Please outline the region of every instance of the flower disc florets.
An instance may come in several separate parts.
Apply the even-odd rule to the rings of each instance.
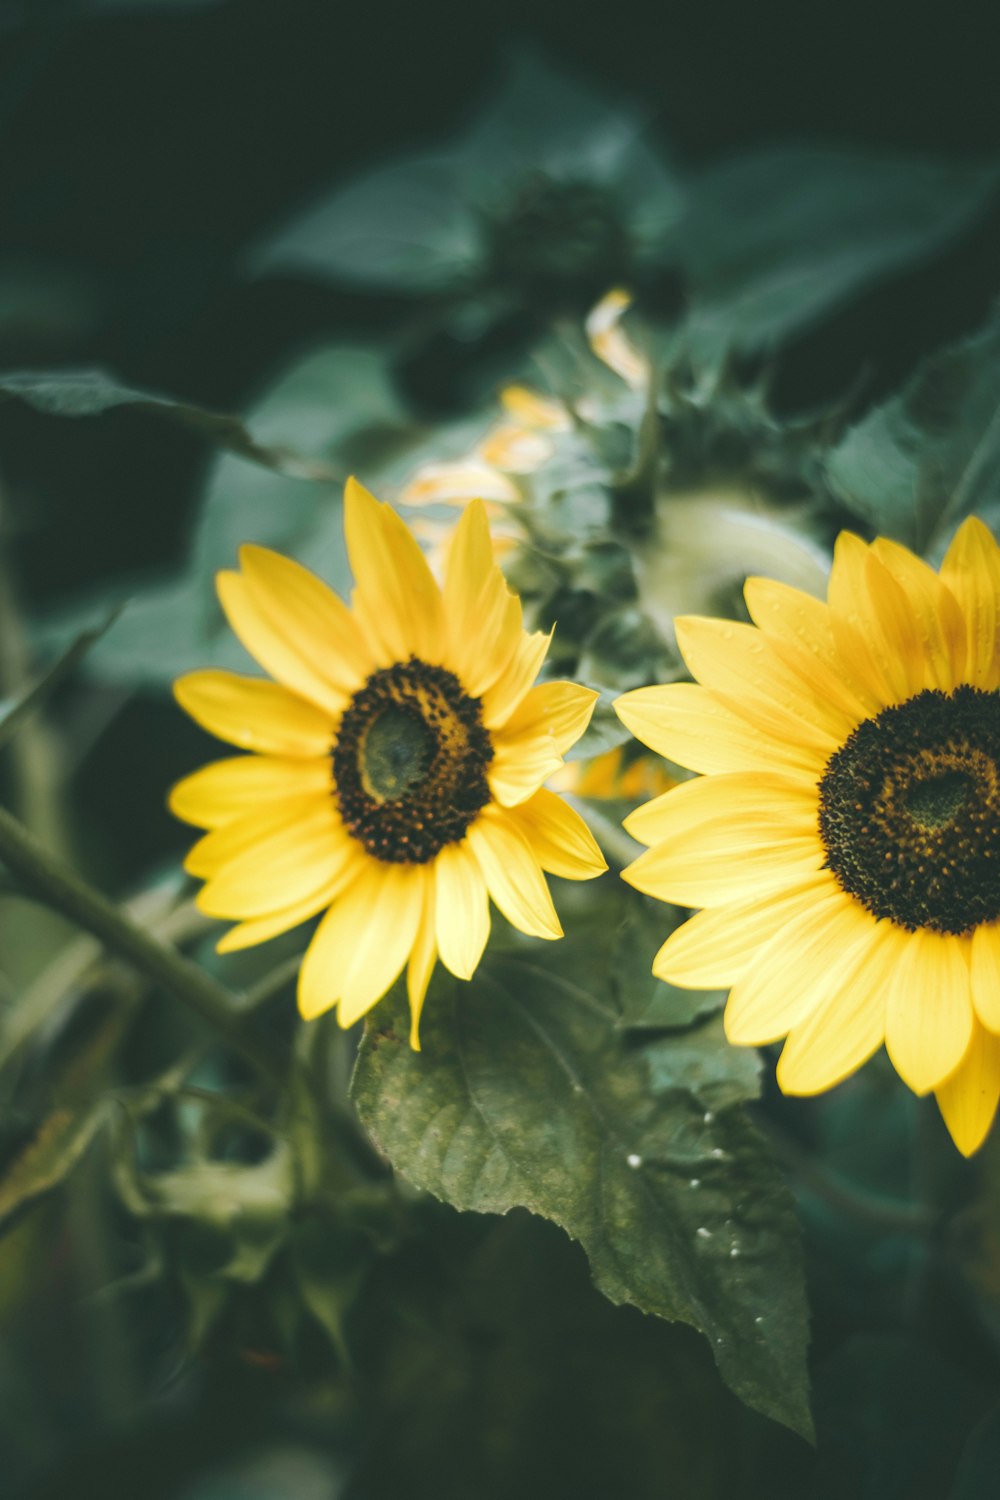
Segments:
[[[466,695],[454,673],[414,658],[373,673],[353,698],[340,723],[333,759],[336,795],[343,824],[376,859],[396,863],[427,863],[446,845],[461,840],[478,811],[491,800],[486,768],[494,756],[490,738],[483,725],[480,701]]]
[[[820,786],[820,830],[830,866],[842,888],[860,901],[876,918],[888,918],[912,932],[921,927],[961,935],[1000,915],[1000,695],[961,685],[951,694],[928,690],[861,723],[829,763]]]

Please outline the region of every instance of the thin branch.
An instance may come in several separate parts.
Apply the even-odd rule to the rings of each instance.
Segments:
[[[276,1082],[283,1080],[283,1071],[271,1051],[243,1032],[238,1005],[228,990],[171,947],[159,941],[53,855],[26,827],[0,808],[0,857],[41,899],[95,937],[153,981],[160,984],[198,1014],[264,1075]]]

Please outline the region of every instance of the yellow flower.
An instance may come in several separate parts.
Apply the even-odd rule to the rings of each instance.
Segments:
[[[549,785],[557,790],[593,799],[623,799],[636,801],[662,793],[675,784],[675,779],[653,758],[644,754],[628,757],[621,745],[590,759],[570,761],[549,780]]]
[[[556,454],[555,436],[571,433],[575,421],[567,404],[520,385],[509,385],[499,392],[499,402],[505,413],[467,454],[455,461],[424,463],[412,474],[399,493],[399,503],[416,506],[435,504],[465,505],[473,496],[503,505],[519,504],[524,496],[518,480],[539,470]],[[605,295],[593,308],[585,321],[585,331],[592,353],[634,391],[645,391],[652,371],[648,359],[634,345],[620,324],[633,301],[631,293],[617,287]],[[577,416],[590,419],[599,416],[600,408],[591,396],[583,395],[573,404]]]
[[[489,937],[489,897],[517,929],[545,939],[562,936],[543,870],[574,880],[597,876],[606,866],[583,820],[543,784],[587,726],[597,694],[566,681],[534,685],[551,636],[523,631],[521,606],[495,566],[483,504],[469,505],[454,532],[443,589],[435,582],[419,546],[397,514],[351,480],[345,494],[345,536],[356,583],[350,608],[301,565],[258,546],[241,548],[241,570],[218,575],[219,597],[234,632],[275,682],[214,670],[193,672],[174,685],[178,702],[204,728],[253,754],[212,763],[177,784],[169,799],[175,815],[209,831],[191,850],[185,868],[206,882],[196,898],[204,913],[238,922],[218,944],[224,952],[264,941],[325,910],[299,971],[298,1006],[308,1020],[337,1005],[340,1025],[350,1026],[383,996],[406,965],[415,1049],[421,1008],[437,957],[459,978],[471,978]]]
[[[677,639],[696,682],[639,689],[617,700],[624,724],[655,751],[705,774],[636,810],[625,827],[649,848],[625,873],[635,887],[668,901],[705,908],[672,934],[654,960],[654,973],[682,987],[731,987],[725,1018],[730,1041],[755,1046],[787,1038],[778,1065],[778,1083],[787,1094],[812,1094],[830,1088],[863,1064],[884,1043],[894,1067],[915,1093],[935,1092],[948,1128],[962,1153],[974,1152],[988,1132],[1000,1094],[1000,656],[1000,549],[983,523],[971,518],[959,528],[938,574],[905,548],[881,537],[869,546],[848,532],[838,539],[826,603],[781,583],[753,577],[745,588],[752,626],[691,616],[677,620]]]

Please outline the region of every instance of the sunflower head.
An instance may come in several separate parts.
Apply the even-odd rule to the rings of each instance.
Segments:
[[[753,577],[745,588],[751,625],[694,617],[677,620],[678,643],[696,682],[640,689],[617,700],[618,715],[641,740],[669,758],[704,774],[638,810],[625,824],[649,849],[625,873],[637,888],[678,904],[705,908],[670,936],[654,962],[654,972],[677,985],[731,987],[725,1022],[730,1041],[757,1045],[785,1039],[777,1082],[788,1093],[813,1094],[840,1082],[883,1044],[898,1072],[916,1093],[935,1092],[950,1133],[963,1153],[975,1150],[989,1129],[1000,1095],[1000,551],[984,524],[971,517],[959,528],[938,573],[894,541],[840,535],[825,602],[773,581]]]
[[[468,505],[451,539],[443,588],[436,582],[416,541],[396,513],[351,480],[345,494],[345,536],[356,583],[350,607],[298,563],[260,547],[241,548],[239,570],[218,575],[219,596],[232,629],[274,681],[209,670],[190,673],[175,685],[177,700],[203,727],[251,754],[212,763],[174,787],[169,801],[176,815],[208,831],[187,856],[186,869],[206,881],[196,900],[205,912],[237,923],[219,942],[220,952],[251,946],[325,912],[304,957],[299,980],[299,1009],[309,1019],[334,1006],[345,1027],[368,1011],[406,968],[415,1048],[422,1005],[436,960],[462,979],[472,976],[488,939],[490,898],[517,929],[543,938],[562,935],[544,872],[579,880],[601,873],[606,864],[581,818],[543,784],[587,726],[597,693],[568,682],[535,683],[551,637],[523,630],[521,606],[495,564],[483,503]]]
[[[813,592],[821,590],[828,570],[827,530],[815,496],[822,493],[821,460],[841,418],[836,413],[792,421],[774,415],[763,383],[744,378],[732,363],[701,370],[675,344],[654,354],[656,331],[629,323],[632,295],[618,286],[601,298],[584,321],[584,338],[564,336],[543,351],[551,389],[544,393],[514,385],[500,392],[501,416],[459,461],[425,463],[412,474],[399,496],[406,505],[461,504],[476,493],[507,509],[505,568],[534,620],[544,625],[559,619],[559,668],[617,690],[678,672],[673,616],[691,611],[741,612],[740,592],[748,572],[767,567],[786,581]]]

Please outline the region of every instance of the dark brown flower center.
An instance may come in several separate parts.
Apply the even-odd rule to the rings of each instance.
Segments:
[[[494,756],[491,740],[483,724],[479,700],[466,695],[454,673],[413,658],[373,673],[352,699],[339,724],[333,755],[335,793],[344,825],[375,858],[392,863],[426,863],[435,857],[446,844],[461,840],[478,811],[491,799],[485,770]]]
[[[829,866],[842,887],[878,918],[886,917],[905,928],[963,934],[1000,917],[1000,693],[962,685],[950,694],[930,689],[861,723],[828,763],[820,785],[819,827]]]

